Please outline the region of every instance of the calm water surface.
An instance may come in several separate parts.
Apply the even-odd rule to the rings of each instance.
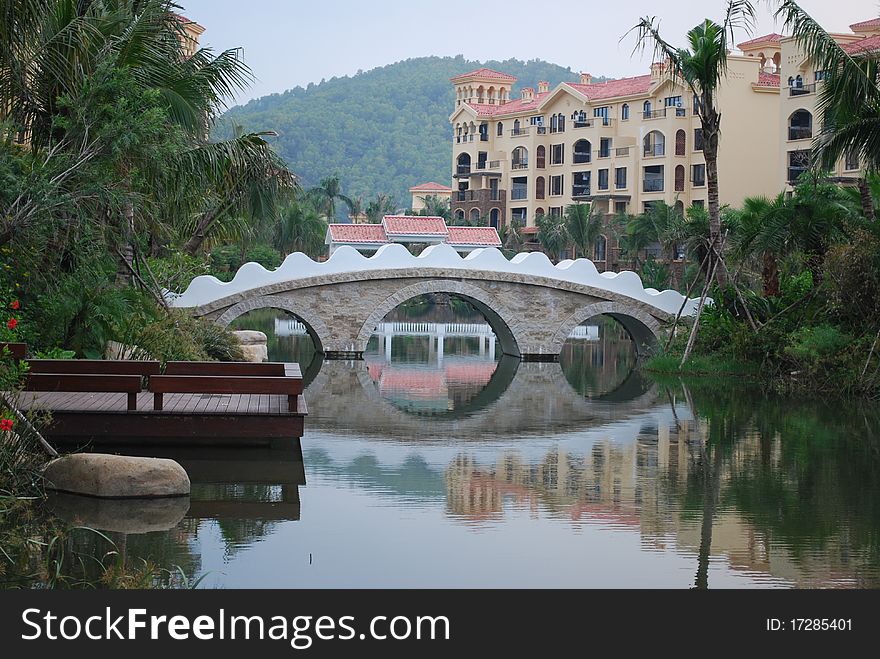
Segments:
[[[255,312],[239,324],[270,333],[270,360],[300,361],[309,383],[305,394],[309,411],[301,452],[195,450],[173,454],[189,470],[194,484],[189,510],[168,512],[164,530],[125,536],[128,555],[149,556],[205,577],[202,587],[864,587],[880,585],[880,425],[876,415],[855,408],[767,399],[732,383],[657,383],[638,376],[632,343],[611,319],[595,318],[567,343],[559,364],[534,364],[503,357],[480,316],[465,308],[424,304],[393,315],[371,341],[363,362],[320,361],[298,323],[278,312]]]

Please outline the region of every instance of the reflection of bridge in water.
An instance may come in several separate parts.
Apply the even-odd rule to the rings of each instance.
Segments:
[[[462,405],[453,409],[435,407],[429,414],[402,408],[383,395],[403,372],[406,377],[417,378],[425,371],[404,371],[406,364],[390,364],[374,361],[325,361],[304,394],[310,411],[308,428],[323,430],[351,430],[363,434],[402,438],[432,439],[505,437],[514,434],[556,433],[596,426],[651,408],[657,401],[657,389],[634,372],[614,390],[601,397],[589,399],[578,394],[568,382],[559,363],[530,363],[503,357],[499,362],[483,362],[487,366],[478,374],[482,380],[495,365],[485,385]],[[456,361],[449,357],[450,371],[444,370],[443,378],[477,378],[473,373],[456,373]],[[383,375],[391,372],[391,379],[383,382]]]

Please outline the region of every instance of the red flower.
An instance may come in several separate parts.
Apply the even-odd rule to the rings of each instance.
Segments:
[[[10,419],[2,419],[0,422],[0,431],[11,431],[13,428],[13,421]]]
[[[20,307],[20,303],[18,299],[14,300],[10,303],[10,308],[14,310],[18,310]]]
[[[13,330],[17,327],[18,321],[16,318],[10,318],[7,323],[7,325],[8,329]]]

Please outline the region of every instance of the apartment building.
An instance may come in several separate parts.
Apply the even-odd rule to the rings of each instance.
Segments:
[[[683,208],[707,203],[706,171],[702,148],[701,122],[695,112],[694,94],[661,63],[654,63],[646,75],[596,83],[584,72],[577,83],[562,82],[553,89],[544,81],[520,90],[519,98],[511,98],[515,77],[485,67],[453,78],[456,105],[450,119],[453,129],[452,213],[458,220],[487,218],[492,226],[511,223],[523,226],[526,234],[535,232],[535,217],[562,214],[569,204],[588,201],[608,214],[642,212],[652,203],[660,201]],[[798,53],[792,39],[774,33],[738,44],[739,53],[728,55],[728,73],[717,95],[723,117],[718,162],[721,203],[737,206],[749,195],[775,196],[802,171],[812,136],[812,116],[815,111],[815,73]],[[839,35],[848,48],[867,48],[880,32],[880,19],[853,25],[853,35]],[[594,259],[600,269],[618,269],[616,242],[610,234],[597,243]],[[841,174],[859,168],[850,158],[840,164]]]
[[[817,96],[821,89],[825,75],[803,52],[792,37],[780,37],[775,45],[775,52],[779,53],[782,69],[779,121],[780,125],[779,155],[780,161],[780,189],[789,189],[810,165],[810,151],[813,139],[821,130],[821,117],[817,112]],[[835,40],[851,55],[880,49],[880,17],[851,25],[852,32],[832,34]],[[852,178],[859,176],[862,170],[858,152],[845,155],[837,164],[832,174],[839,177]]]

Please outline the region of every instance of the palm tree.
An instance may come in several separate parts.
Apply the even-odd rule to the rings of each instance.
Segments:
[[[755,10],[752,2],[745,0],[728,0],[724,19],[720,24],[706,19],[687,33],[688,48],[676,48],[660,36],[657,17],[643,17],[631,31],[637,33],[636,51],[650,47],[656,58],[665,62],[673,79],[683,81],[695,97],[695,109],[701,123],[706,169],[709,217],[710,273],[715,260],[721,259],[722,234],[717,163],[719,138],[721,129],[721,115],[717,106],[717,93],[727,71],[727,56],[735,40],[734,31],[739,28],[751,31],[755,21]],[[718,267],[715,274],[719,285],[726,285],[726,273],[723,267]]]
[[[517,252],[522,247],[523,241],[518,228],[512,224],[502,223],[497,229],[498,234],[502,245],[502,249],[512,252]]]
[[[571,243],[575,248],[575,257],[578,253],[585,258],[591,258],[598,238],[602,234],[604,226],[604,216],[602,212],[591,208],[591,204],[575,203],[567,207],[565,213],[565,224],[567,233]]]
[[[785,227],[790,226],[792,218],[792,206],[787,201],[783,192],[772,200],[762,197],[752,197],[746,198],[738,218],[738,231],[735,237],[736,251],[740,257],[746,257],[752,254],[759,254],[761,258],[763,293],[764,297],[775,297],[779,295],[778,257],[786,251]]]
[[[325,250],[324,240],[327,232],[327,222],[315,208],[308,199],[294,201],[282,211],[275,238],[275,247],[284,255],[297,251],[302,252],[314,258],[321,255]]]
[[[536,224],[538,228],[537,239],[544,249],[544,251],[551,260],[557,260],[561,252],[569,248],[571,244],[571,240],[566,225],[566,219],[562,216],[552,216],[544,215],[536,218]]]
[[[354,208],[354,201],[349,197],[342,193],[340,180],[338,175],[333,175],[322,179],[318,186],[310,189],[308,193],[318,211],[322,213],[330,222],[335,221],[336,215],[336,201],[341,200],[346,204],[350,211]]]
[[[823,115],[823,128],[815,140],[813,159],[815,165],[832,170],[841,157],[848,153],[858,154],[867,171],[877,171],[880,166],[880,69],[877,49],[851,53],[846,50],[793,0],[779,0],[775,17],[782,20],[785,27],[817,70],[825,70],[826,76],[818,94],[817,107]],[[864,215],[870,222],[875,219],[873,200],[865,178],[858,178]]]
[[[379,193],[376,197],[367,204],[365,213],[370,224],[376,224],[380,223],[385,215],[395,212],[396,208],[394,200],[389,194]]]
[[[436,195],[429,195],[421,199],[425,204],[420,214],[426,216],[441,217],[448,222],[451,218],[451,210],[449,201]]]

